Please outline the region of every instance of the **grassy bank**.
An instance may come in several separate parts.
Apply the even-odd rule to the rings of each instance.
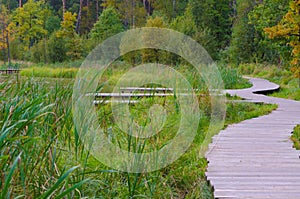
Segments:
[[[197,131],[197,135],[192,145],[184,155],[172,164],[165,168],[155,172],[143,174],[130,174],[112,170],[99,162],[84,149],[73,123],[71,103],[72,83],[65,81],[24,79],[17,84],[12,80],[8,80],[0,85],[0,137],[1,181],[2,198],[13,198],[22,195],[26,198],[34,198],[51,196],[59,198],[66,195],[71,198],[93,197],[100,198],[212,198],[212,191],[204,176],[207,164],[206,159],[198,157],[199,146],[203,141],[203,134],[209,123],[209,110],[205,109]],[[266,113],[275,107],[255,104],[234,103],[228,105],[227,124],[236,122]],[[142,107],[136,106],[131,109],[138,121],[143,122],[144,111]],[[176,115],[170,111],[169,118],[167,122],[169,131],[176,129]],[[111,116],[108,106],[103,106],[98,110],[100,115],[104,113],[108,120]],[[209,100],[201,99],[208,102],[205,107],[209,107]],[[114,126],[113,122],[106,127]]]
[[[59,68],[41,67],[32,67],[23,69],[22,70],[20,73],[21,76],[30,77],[39,77],[58,78],[75,78],[78,71],[78,68]]]
[[[75,78],[77,73],[81,62],[76,63],[71,62],[71,63],[50,64],[48,65],[42,64],[34,65],[30,67],[23,68],[21,72],[21,76],[28,77],[36,77],[59,78]],[[237,69],[225,67],[226,66],[219,66],[220,74],[224,83],[224,87],[227,89],[237,89],[246,88],[251,86],[247,80],[242,78],[241,74],[239,73]],[[107,69],[103,75],[102,80],[106,86],[105,90],[108,92],[112,90],[113,87],[121,76],[132,68],[131,66],[124,62],[117,62]],[[193,87],[203,89],[205,88],[205,82],[202,82],[202,78],[198,75],[194,68],[186,66],[174,66],[174,69],[180,73],[191,83]],[[199,82],[194,80],[199,79]]]

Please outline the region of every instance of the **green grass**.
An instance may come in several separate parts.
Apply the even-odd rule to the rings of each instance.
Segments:
[[[265,115],[270,113],[278,107],[277,105],[268,104],[252,103],[243,103],[237,102],[239,103],[232,102],[227,104],[227,112],[225,125],[236,123],[240,122],[244,120],[258,117],[262,115]]]
[[[30,67],[26,67],[21,70],[21,75],[25,77],[37,77],[60,78],[75,78],[80,66],[81,60],[76,62],[72,62],[52,64],[34,64]],[[233,68],[227,67],[220,65],[219,69],[221,77],[224,83],[224,87],[227,89],[239,89],[251,87],[251,85],[247,80],[242,77],[238,70]],[[121,76],[132,68],[132,67],[125,62],[119,62],[121,61],[115,63],[107,69],[103,75],[103,81],[110,80],[105,83],[106,86],[104,90],[107,92],[111,92],[114,86],[118,80]],[[201,76],[199,76],[194,67],[186,66],[174,66],[174,68],[186,78],[190,82],[193,87],[198,89],[205,90],[206,86]]]
[[[23,69],[22,70],[20,73],[21,76],[30,77],[40,77],[59,78],[75,78],[78,71],[78,68],[58,68],[40,67],[32,67]]]
[[[300,125],[298,125],[294,128],[293,135],[291,137],[292,142],[293,140],[294,146],[297,150],[300,150]]]
[[[224,85],[226,89],[241,89],[248,88],[252,86],[249,82],[249,81],[243,78],[242,77],[242,76],[238,71],[237,69],[226,67],[223,66],[222,68],[220,65],[219,69],[221,74],[222,80],[223,78]]]

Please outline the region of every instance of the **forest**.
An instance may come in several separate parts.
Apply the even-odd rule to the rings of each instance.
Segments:
[[[173,29],[190,36],[202,45],[215,60],[237,66],[241,63],[267,63],[297,69],[299,65],[300,44],[299,21],[299,7],[300,1],[294,0],[160,0],[64,0],[1,0],[0,39],[1,60],[8,62],[12,60],[24,60],[36,63],[55,63],[83,59],[95,46],[114,34],[133,28],[145,27],[161,27]]]

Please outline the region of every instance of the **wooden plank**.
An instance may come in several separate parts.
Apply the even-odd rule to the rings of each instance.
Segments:
[[[250,101],[277,104],[279,108],[268,115],[244,121],[238,124],[230,125],[218,135],[212,138],[213,142],[209,147],[206,157],[209,162],[206,175],[211,184],[214,188],[214,194],[215,198],[281,198],[300,198],[300,161],[299,156],[300,152],[294,149],[290,137],[292,131],[296,124],[300,124],[300,102],[289,100],[270,97],[255,93],[262,93],[279,88],[278,85],[272,83],[266,80],[254,78],[249,78],[253,84],[253,88],[241,90],[229,90],[230,95],[237,95]]]

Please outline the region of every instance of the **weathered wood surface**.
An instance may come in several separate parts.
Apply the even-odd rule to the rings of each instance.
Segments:
[[[5,74],[6,75],[13,74],[17,74],[22,70],[18,69],[0,69],[0,74]]]
[[[255,78],[249,78],[250,82],[254,85],[252,88],[240,90],[228,90],[228,94],[240,96],[248,101],[278,104],[278,109],[272,112],[271,114],[248,120],[229,126],[214,137],[206,156],[209,162],[206,174],[207,178],[214,188],[214,198],[238,198],[245,199],[250,198],[265,199],[269,198],[276,199],[293,199],[300,198],[300,161],[299,157],[300,151],[295,150],[290,139],[291,134],[295,126],[300,123],[300,102],[272,97],[269,97],[258,93],[267,92],[277,90],[279,86],[266,80]]]

